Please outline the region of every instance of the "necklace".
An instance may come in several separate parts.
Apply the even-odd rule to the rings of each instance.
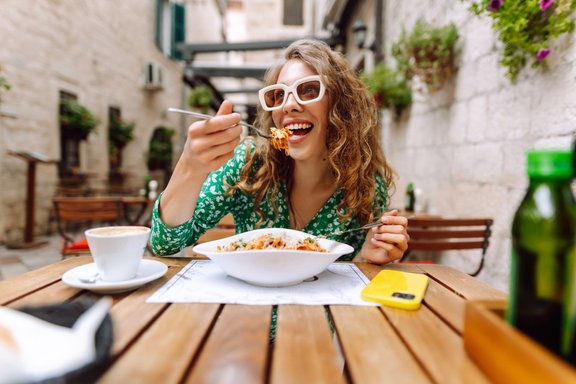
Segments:
[[[289,219],[291,228],[297,230],[302,230],[302,225],[301,227],[300,222],[297,215],[292,203],[290,199],[288,203],[289,207],[290,215]]]

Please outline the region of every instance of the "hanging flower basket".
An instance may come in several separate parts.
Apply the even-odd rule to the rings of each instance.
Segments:
[[[63,99],[60,104],[60,124],[63,135],[72,139],[79,140],[86,140],[90,133],[95,132],[99,121],[88,109],[80,104],[76,100],[70,99]]]
[[[528,65],[534,68],[539,67],[546,67],[546,58],[553,53],[552,44],[553,40],[565,33],[572,33],[576,26],[573,15],[576,10],[576,1],[572,0],[460,0],[469,4],[469,9],[476,15],[486,15],[492,19],[492,26],[503,46],[500,63],[507,69],[507,77],[514,83],[522,69]]]
[[[109,126],[108,134],[109,146],[110,163],[112,171],[120,168],[122,164],[122,151],[127,144],[134,139],[134,135],[135,123],[131,122],[126,122],[120,119],[112,119]]]
[[[364,73],[360,76],[372,95],[379,108],[385,108],[393,110],[398,117],[404,108],[408,107],[412,102],[412,90],[409,82],[404,78],[402,74],[392,69],[382,63],[375,66],[374,70],[369,73]]]
[[[459,36],[456,26],[452,23],[442,27],[435,27],[419,18],[410,33],[403,30],[399,40],[393,44],[392,53],[397,61],[398,69],[405,74],[406,78],[411,79],[416,75],[427,87],[429,92],[433,93],[442,88],[445,83],[455,72],[454,57],[454,48]]]

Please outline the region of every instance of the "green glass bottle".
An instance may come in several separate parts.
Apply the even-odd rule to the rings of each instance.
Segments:
[[[506,316],[508,322],[532,338],[558,355],[574,363],[574,346],[575,298],[574,287],[576,276],[574,257],[576,248],[576,223],[574,217],[575,201],[570,185],[573,173],[571,152],[554,150],[534,150],[527,153],[527,171],[529,179],[529,187],[514,217],[512,227],[512,251],[509,304]]]

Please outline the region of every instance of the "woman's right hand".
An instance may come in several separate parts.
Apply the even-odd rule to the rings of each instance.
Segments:
[[[224,101],[220,107],[217,115],[209,120],[204,120],[195,122],[189,126],[186,140],[182,154],[174,169],[171,177],[160,201],[160,215],[165,224],[170,227],[180,225],[192,217],[202,185],[210,172],[217,170],[233,157],[235,147],[239,144],[242,127],[237,125],[240,121],[240,115],[232,112],[232,102]]]
[[[207,174],[218,169],[233,157],[234,150],[239,143],[242,131],[242,127],[238,124],[241,118],[239,113],[232,113],[233,104],[226,99],[221,105],[215,117],[209,120],[196,121],[189,126],[186,141],[180,161],[182,161],[197,172]]]

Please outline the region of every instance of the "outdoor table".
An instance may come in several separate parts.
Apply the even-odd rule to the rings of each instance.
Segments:
[[[112,295],[114,302],[111,313],[114,326],[113,361],[98,381],[102,383],[178,383],[182,382],[287,383],[381,383],[385,382],[436,383],[484,383],[490,381],[464,350],[463,336],[465,303],[469,300],[505,300],[505,294],[474,278],[447,266],[435,265],[393,264],[382,267],[358,262],[359,269],[372,279],[382,268],[425,273],[431,278],[422,307],[416,312],[387,307],[333,305],[326,307],[333,317],[334,333],[327,320],[325,306],[279,305],[277,336],[272,344],[269,340],[272,306],[208,304],[147,303],[146,299],[189,262],[190,258],[150,258],[167,263],[169,268],[165,276],[134,291]],[[98,299],[101,295],[67,286],[59,279],[67,270],[93,261],[88,255],[64,260],[10,279],[0,283],[0,305],[16,308],[28,305],[46,305],[81,299]]]
[[[145,196],[123,196],[119,198],[123,205],[125,218],[129,225],[145,225],[145,223],[142,223],[142,219],[146,217],[145,213],[154,205],[155,200],[149,198]],[[131,216],[131,207],[134,207],[136,212]]]

